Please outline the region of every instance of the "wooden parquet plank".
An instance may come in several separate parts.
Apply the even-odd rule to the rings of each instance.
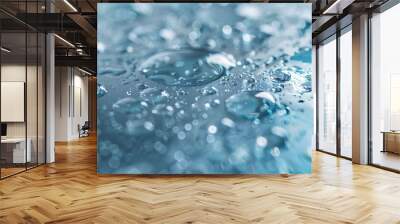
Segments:
[[[348,161],[314,151],[313,174],[288,176],[270,175],[197,175],[174,176],[162,175],[158,176],[134,175],[96,175],[96,140],[94,136],[73,142],[57,144],[56,151],[56,163],[40,167],[7,179],[0,181],[0,224],[29,223],[160,223],[214,223],[368,223],[400,223],[400,175],[372,167],[355,165]]]

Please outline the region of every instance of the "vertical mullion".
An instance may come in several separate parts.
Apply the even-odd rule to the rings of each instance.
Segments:
[[[371,24],[372,16],[372,12],[370,11],[368,12],[367,29],[367,44],[368,48],[367,59],[367,67],[368,65],[367,74],[367,81],[368,85],[367,96],[367,101],[368,105],[367,106],[368,110],[367,115],[368,122],[367,126],[368,138],[367,137],[368,145],[368,164],[373,164],[373,161],[372,134],[372,85],[371,80],[372,82],[372,65],[371,61],[372,51],[372,40],[371,42],[372,36]]]
[[[2,75],[1,71],[2,65],[2,53],[0,50],[0,124],[2,124],[1,119],[1,109],[2,111],[1,104],[1,85]],[[2,179],[2,172],[1,174],[2,168],[2,166],[1,157],[2,159],[1,155],[2,149],[1,145],[3,144],[0,144],[0,179]],[[2,22],[0,22],[0,48],[2,45],[2,31],[1,33],[2,27]]]
[[[40,165],[39,164],[39,139],[38,134],[39,136],[39,83],[38,85],[39,79],[39,55],[39,34],[37,30],[36,32],[36,76],[36,166]],[[39,9],[38,4],[39,6],[39,1],[37,0],[36,3],[36,11],[37,15],[39,13]]]
[[[48,125],[47,118],[47,81],[48,79],[47,74],[48,76],[47,67],[47,60],[48,60],[47,56],[47,52],[48,34],[46,30],[44,33],[44,57],[43,55],[44,61],[44,137],[43,135],[44,141],[44,163],[47,163],[47,144],[48,146],[47,139],[47,123]],[[44,5],[45,3],[45,13],[48,13],[48,9],[49,3],[47,0],[45,0]],[[42,75],[43,77],[43,72]],[[43,83],[43,78],[42,81]]]
[[[336,152],[337,156],[341,157],[341,109],[340,105],[341,101],[341,91],[340,86],[341,82],[341,78],[340,49],[340,39],[341,33],[339,27],[337,27],[336,36]]]
[[[316,111],[315,117],[316,116],[316,136],[316,149],[319,149],[319,46],[317,43],[316,48],[316,65],[315,84],[316,97],[315,101]]]
[[[25,90],[24,96],[25,94],[24,110],[25,130],[25,170],[27,170],[27,157],[28,159],[27,153],[27,149],[28,145],[27,140],[27,127],[28,123],[27,114],[27,84],[28,78],[27,80],[28,66],[28,27],[26,23],[25,24],[25,86],[24,90]],[[25,2],[25,21],[27,21],[27,4],[28,4],[27,0]]]

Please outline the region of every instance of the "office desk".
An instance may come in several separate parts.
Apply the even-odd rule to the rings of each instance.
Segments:
[[[400,132],[398,131],[386,131],[381,133],[383,133],[383,151],[381,152],[390,152],[398,154],[400,154]]]
[[[5,158],[7,162],[12,163],[16,163],[16,164],[20,163],[31,162],[31,145],[32,143],[30,138],[27,138],[27,149],[25,152],[25,138],[4,138],[6,139],[1,139],[1,142],[2,158]]]

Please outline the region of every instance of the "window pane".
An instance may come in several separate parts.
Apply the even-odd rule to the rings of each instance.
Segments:
[[[26,140],[26,131],[25,106],[26,76],[26,33],[24,31],[12,33],[1,33],[1,45],[3,49],[7,49],[7,51],[1,50],[1,107],[0,105],[1,113],[2,134],[1,145],[1,176],[2,178],[25,170],[26,162],[30,160],[30,149],[29,144]]]
[[[340,109],[341,131],[341,155],[351,158],[352,156],[352,34],[351,30],[343,34],[340,38],[340,70],[341,68],[340,77]]]
[[[320,45],[318,49],[318,119],[318,133],[319,139],[318,143],[319,149],[327,152],[336,153],[336,41],[334,40],[322,45]]]
[[[400,170],[400,107],[399,103],[400,87],[400,72],[399,59],[398,55],[400,51],[400,43],[399,45],[400,33],[396,28],[400,19],[400,3],[392,8],[380,14],[376,14],[372,19],[372,72],[371,82],[372,88],[371,98],[372,142],[372,163],[393,169]]]

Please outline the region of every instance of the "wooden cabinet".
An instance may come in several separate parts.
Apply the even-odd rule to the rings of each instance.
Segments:
[[[383,152],[390,152],[400,154],[400,132],[382,132],[383,134]]]

